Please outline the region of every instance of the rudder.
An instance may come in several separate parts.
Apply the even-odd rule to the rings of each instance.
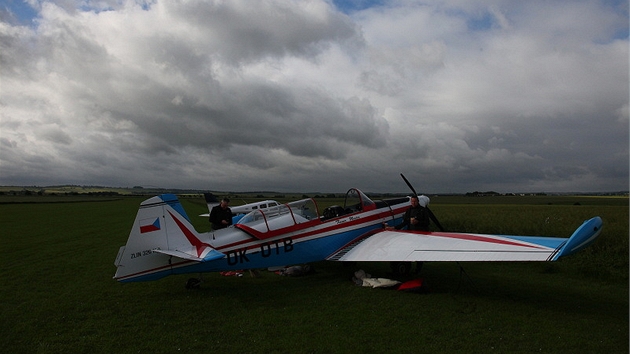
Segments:
[[[199,234],[195,231],[181,204],[175,195],[166,194],[150,198],[141,203],[126,245],[120,248],[115,264],[117,269],[114,279],[122,282],[133,281],[155,280],[171,274],[172,268],[184,265],[191,262],[202,262],[225,256],[200,240]]]

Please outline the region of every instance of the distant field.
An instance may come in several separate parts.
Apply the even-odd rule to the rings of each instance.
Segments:
[[[0,186],[0,197],[12,195],[24,196],[24,192],[31,196],[45,196],[49,197],[106,194],[113,193],[121,196],[152,195],[171,193],[184,197],[202,197],[204,192],[211,192],[217,195],[235,198],[237,202],[246,200],[277,199],[296,200],[306,196],[326,199],[332,196],[343,197],[344,193],[288,193],[266,192],[226,192],[191,190],[174,190],[155,188],[131,187],[109,187],[64,185],[66,186],[48,186],[44,187],[34,186]],[[432,203],[495,204],[528,204],[533,203],[537,204],[558,203],[564,204],[568,203],[583,202],[593,198],[590,202],[607,204],[628,205],[628,193],[618,193],[618,195],[557,195],[553,194],[545,195],[521,195],[481,196],[448,195],[429,195],[432,199]],[[369,195],[378,198],[387,198],[388,194]],[[401,193],[392,195],[407,195],[410,193]]]
[[[462,263],[463,273],[457,263],[425,263],[421,275],[430,290],[425,295],[357,287],[348,279],[360,267],[376,276],[393,277],[385,263],[347,265],[330,262],[315,263],[315,275],[288,279],[263,270],[260,278],[206,275],[201,290],[189,291],[183,286],[188,276],[173,276],[151,283],[120,284],[111,279],[115,271],[113,263],[119,247],[125,243],[139,204],[145,197],[63,196],[29,196],[22,199],[0,194],[1,249],[4,259],[0,274],[0,340],[6,353],[129,352],[171,353],[175,352],[304,353],[331,352],[529,353],[628,352],[628,241],[629,237],[628,198],[576,197],[432,197],[431,207],[446,229],[455,231],[568,237],[583,220],[599,214],[604,220],[604,232],[591,248],[555,263]],[[208,231],[208,220],[197,215],[208,211],[202,196],[187,196],[181,200],[198,231]],[[320,209],[333,204],[343,204],[342,198],[317,198]],[[245,196],[233,199],[233,205],[256,199]]]

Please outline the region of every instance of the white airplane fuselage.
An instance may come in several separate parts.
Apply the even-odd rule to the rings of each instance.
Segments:
[[[357,203],[342,208],[334,207],[336,211],[324,210],[324,216],[320,216],[314,200],[308,199],[281,205],[274,213],[257,210],[247,215],[234,226],[205,233],[196,233],[178,201],[160,196],[144,202],[140,209],[126,246],[121,247],[115,263],[118,268],[114,278],[120,281],[141,281],[158,279],[171,274],[193,273],[262,268],[299,264],[324,260],[348,244],[376,230],[381,230],[384,222],[390,225],[398,223],[409,206],[408,198],[403,198],[374,202],[358,190],[350,189]]]

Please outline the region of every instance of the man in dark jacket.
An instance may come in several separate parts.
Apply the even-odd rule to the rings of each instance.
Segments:
[[[403,216],[403,222],[394,228],[399,230],[407,226],[408,230],[415,231],[430,231],[429,225],[432,220],[438,228],[442,231],[444,230],[435,216],[428,207],[429,202],[429,198],[423,195],[419,196],[412,196],[410,201],[411,205],[410,207]]]
[[[209,220],[212,224],[213,230],[218,230],[232,225],[232,213],[229,207],[229,198],[223,198],[220,203],[220,204],[213,207],[210,213]]]
[[[411,196],[410,207],[403,216],[403,222],[394,228],[398,230],[405,228],[406,226],[408,230],[415,231],[430,231],[430,221],[433,221],[438,228],[442,231],[445,231],[439,222],[428,206],[430,199],[424,195],[418,196]],[[401,273],[407,273],[411,268],[411,262],[389,262],[394,272]],[[415,273],[419,273],[424,262],[415,262],[416,266]],[[391,227],[387,227],[387,229],[392,229]]]

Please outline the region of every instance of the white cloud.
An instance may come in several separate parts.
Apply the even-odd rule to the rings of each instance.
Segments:
[[[398,175],[402,172],[427,192],[460,192],[491,189],[506,191],[620,190],[628,188],[628,7],[588,2],[547,2],[543,4],[512,1],[474,2],[447,1],[427,4],[396,1],[344,15],[327,2],[315,0],[293,1],[267,1],[105,2],[34,2],[40,16],[31,28],[0,21],[0,184],[60,184],[150,185],[237,190],[339,191],[354,185],[367,191],[405,191]]]

